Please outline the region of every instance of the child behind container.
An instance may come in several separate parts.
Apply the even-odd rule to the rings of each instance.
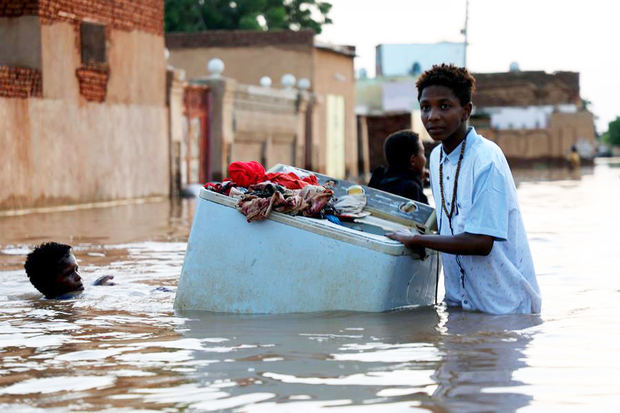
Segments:
[[[378,167],[373,173],[368,186],[374,188],[405,197],[419,202],[428,203],[428,199],[423,192],[423,184],[426,168],[426,159],[423,146],[419,137],[415,132],[408,130],[402,130],[392,134],[386,138],[384,145],[384,153],[388,164],[388,168]]]

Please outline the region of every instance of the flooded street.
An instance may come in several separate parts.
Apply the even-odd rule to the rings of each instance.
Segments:
[[[620,331],[620,263],[619,244],[620,160],[604,160],[576,174],[563,169],[516,170],[520,202],[543,297],[543,313],[535,316],[496,316],[447,310],[443,307],[386,313],[356,313],[342,312],[269,316],[246,316],[204,313],[174,313],[173,303],[194,208],[193,202],[156,202],[113,207],[17,216],[0,216],[0,406],[9,412],[124,411],[197,411],[296,412],[326,408],[330,411],[527,411],[614,411],[620,404],[620,359],[617,354]],[[50,240],[72,244],[87,288],[79,298],[67,300],[45,300],[29,283],[22,266],[26,255],[35,244]],[[115,286],[90,286],[97,276],[114,275]]]

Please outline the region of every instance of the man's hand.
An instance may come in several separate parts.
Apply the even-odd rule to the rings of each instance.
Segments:
[[[415,240],[416,234],[409,231],[403,230],[397,230],[399,231],[386,233],[385,236],[389,238],[403,243],[406,247],[411,248],[415,245]]]
[[[115,285],[115,283],[111,281],[114,277],[115,276],[109,275],[104,275],[95,280],[96,281],[92,284],[96,286],[103,285],[109,286],[111,285]]]
[[[400,242],[404,244],[408,248],[415,252],[423,258],[427,255],[424,247],[420,246],[417,242],[419,235],[415,233],[409,231],[403,230],[399,230],[395,232],[386,233],[385,236],[389,238]]]

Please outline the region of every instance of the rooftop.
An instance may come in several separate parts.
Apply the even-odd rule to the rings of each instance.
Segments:
[[[579,72],[560,71],[549,74],[543,71],[510,71],[512,72],[488,73],[475,73],[476,83],[476,90],[472,101],[478,106],[504,106],[547,105],[570,103],[577,103],[580,99]]]
[[[313,47],[353,57],[355,56],[355,46],[336,45],[315,41],[315,32],[309,29],[297,31],[288,30],[272,31],[221,30],[214,30],[190,33],[169,33],[165,35],[166,47],[171,50],[193,48],[215,48],[253,47],[272,46],[286,49],[293,48],[308,48],[309,50]]]

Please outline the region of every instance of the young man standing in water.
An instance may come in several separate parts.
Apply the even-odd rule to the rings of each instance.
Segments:
[[[494,143],[477,134],[473,127],[466,126],[472,110],[471,96],[476,81],[466,69],[442,63],[423,73],[417,81],[418,96],[423,124],[433,140],[441,143],[432,152],[430,158],[431,184],[438,217],[439,235],[414,234],[402,231],[385,235],[405,244],[408,248],[429,248],[442,252],[446,305],[495,314],[524,313],[539,313],[541,306],[541,299],[525,230],[522,221],[513,177],[501,149]]]
[[[84,290],[75,256],[72,251],[71,246],[54,242],[48,242],[37,247],[28,255],[24,266],[29,279],[33,286],[47,298],[68,298]],[[111,285],[110,280],[114,277],[108,275],[98,278],[93,285]]]

